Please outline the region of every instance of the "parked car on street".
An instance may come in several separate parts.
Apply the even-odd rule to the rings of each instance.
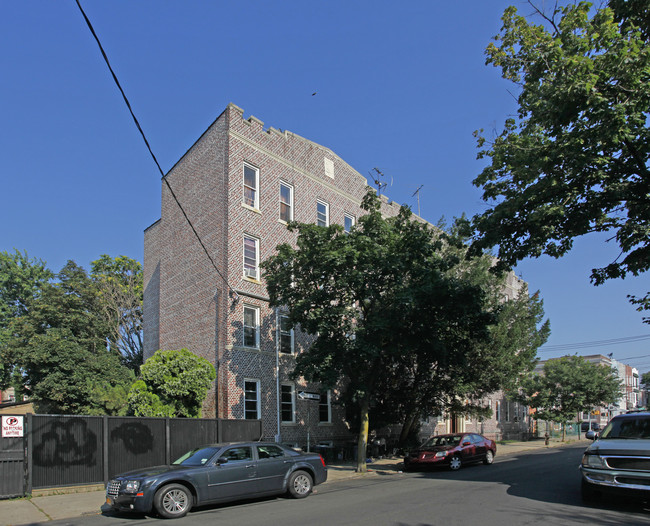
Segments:
[[[149,513],[154,510],[163,518],[178,518],[184,516],[194,506],[287,493],[296,498],[308,497],[314,486],[327,481],[327,469],[322,457],[318,454],[300,452],[276,443],[246,442],[205,445],[189,451],[169,466],[160,466],[137,470],[118,475],[107,483],[106,503],[116,510]]]
[[[595,440],[585,451],[580,466],[582,477],[581,487],[583,500],[588,501],[596,499],[600,493],[624,494],[644,498],[650,498],[650,412],[636,412],[614,416],[599,435],[593,431],[588,431],[586,437]]]
[[[433,436],[426,441],[417,449],[409,453],[404,460],[405,470],[409,471],[425,467],[448,467],[453,470],[459,470],[463,465],[481,462],[487,465],[492,464],[496,453],[496,442],[474,433],[458,433]]]
[[[581,431],[584,432],[591,431],[589,430],[595,431],[599,431],[600,429],[600,424],[597,422],[592,420],[590,421],[585,421],[581,422]]]

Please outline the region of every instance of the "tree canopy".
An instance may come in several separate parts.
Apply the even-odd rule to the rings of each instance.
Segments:
[[[141,263],[124,255],[113,258],[105,254],[91,263],[91,275],[97,286],[99,297],[100,314],[111,328],[110,345],[121,353],[123,363],[128,367],[137,371],[143,360],[143,276]]]
[[[588,2],[578,2],[563,6],[557,4],[549,14],[535,8],[541,23],[536,25],[518,14],[515,7],[507,8],[502,18],[503,28],[486,50],[487,63],[501,68],[503,77],[517,85],[517,117],[507,119],[502,131],[491,139],[478,132],[479,158],[489,158],[489,163],[473,183],[483,189],[483,198],[491,208],[474,218],[478,236],[474,248],[497,247],[501,266],[509,266],[527,257],[538,257],[543,254],[560,257],[570,250],[576,237],[596,232],[609,232],[621,251],[617,258],[592,270],[591,279],[596,286],[609,279],[642,274],[650,267],[650,132],[649,128],[650,86],[649,6],[647,0],[610,0],[607,6],[595,8]],[[650,306],[647,293],[643,297],[630,296],[642,311]]]
[[[595,408],[615,403],[621,398],[621,380],[614,370],[604,365],[590,363],[583,358],[575,355],[546,361],[541,374],[532,375],[521,382],[518,400],[537,410],[534,418],[563,423],[574,420],[580,412],[589,412]]]
[[[2,362],[13,367],[14,377],[13,384],[19,393],[28,395],[35,404],[39,412],[81,414],[103,414],[106,410],[96,390],[128,385],[133,381],[133,373],[121,365],[119,353],[108,349],[106,343],[111,330],[105,320],[96,314],[100,311],[96,286],[84,269],[69,260],[53,281],[39,281],[37,293],[33,292],[21,299],[22,307],[9,321],[6,327],[8,338],[2,349]]]
[[[158,351],[140,367],[141,377],[131,388],[128,395],[130,412],[136,416],[178,417],[197,418],[201,417],[201,409],[209,388],[216,378],[216,372],[214,366],[204,358],[198,356],[186,349]]]
[[[641,377],[640,384],[646,389],[650,389],[650,372],[646,372],[641,375]]]
[[[370,404],[399,402],[403,407],[402,416],[413,415],[415,419],[434,406],[438,412],[494,383],[493,371],[503,372],[489,352],[481,355],[489,346],[491,328],[499,314],[487,300],[488,290],[464,277],[466,261],[456,251],[445,249],[449,241],[428,225],[414,219],[409,209],[402,207],[397,217],[382,218],[379,199],[371,189],[364,198],[362,207],[366,212],[348,234],[338,225],[322,227],[311,224],[290,223],[289,228],[298,232],[296,247],[286,244],[278,246],[276,254],[263,263],[271,306],[288,309],[289,322],[313,337],[310,348],[298,355],[294,374],[342,390],[344,400],[358,408],[359,442],[358,469],[365,470]],[[427,399],[407,398],[411,394],[423,394]]]
[[[43,261],[29,258],[26,252],[22,253],[16,250],[13,254],[4,251],[0,253],[0,390],[9,387],[13,367],[11,362],[8,358],[7,347],[11,336],[10,323],[13,319],[26,314],[28,303],[38,297],[44,284],[53,278],[53,274],[45,265]]]
[[[417,296],[425,300],[408,313],[400,312],[400,316],[418,318],[423,311],[432,317],[421,325],[420,331],[407,326],[399,336],[400,353],[396,362],[399,366],[386,371],[383,377],[385,383],[377,391],[371,414],[375,427],[402,422],[400,442],[403,446],[413,439],[422,419],[447,413],[457,415],[488,416],[489,411],[482,400],[488,394],[512,386],[520,374],[533,370],[537,350],[546,340],[550,331],[549,322],[544,320],[543,303],[537,293],[530,296],[524,284],[515,296],[504,299],[506,275],[490,272],[494,258],[487,256],[465,259],[466,245],[462,226],[465,222],[462,217],[449,229],[442,225],[439,234],[446,242],[439,248],[456,261],[443,276],[438,276],[438,283],[413,283]],[[466,312],[489,312],[491,317],[487,335],[479,339],[471,337],[472,317],[466,318]],[[475,294],[470,300],[446,291],[445,286],[457,287],[458,282]],[[446,330],[451,325],[462,327],[458,320],[464,320],[465,330]],[[438,289],[432,294],[426,293],[429,285],[433,285]]]

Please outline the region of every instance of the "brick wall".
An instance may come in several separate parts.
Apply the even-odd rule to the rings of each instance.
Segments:
[[[259,379],[264,436],[271,439],[277,432],[276,314],[269,306],[264,280],[245,277],[243,269],[243,238],[245,234],[259,240],[259,261],[275,253],[278,243],[295,243],[295,236],[280,219],[280,182],[293,186],[294,220],[309,223],[316,223],[318,199],[329,205],[329,222],[343,225],[346,214],[358,219],[362,212],[359,206],[367,188],[367,180],[333,152],[294,133],[269,127],[256,117],[245,118],[242,109],[230,104],[165,177],[203,241],[218,270],[214,269],[164,182],[162,186],[161,219],[145,231],[145,357],[149,357],[158,349],[187,349],[209,360],[217,368],[217,379],[205,402],[204,417],[244,418],[244,380]],[[332,424],[318,423],[318,402],[296,401],[296,423],[281,425],[282,440],[305,445],[307,421],[313,441],[342,441],[350,438],[341,409],[335,403],[332,407]],[[258,308],[260,315],[260,344],[258,349],[243,347],[243,314],[244,306]],[[259,205],[253,208],[244,203],[243,174],[244,163],[259,169]],[[280,382],[293,382],[297,390],[319,391],[318,386],[290,380],[289,375],[294,365],[294,357],[281,355]],[[400,207],[382,195],[382,211],[385,216],[396,216]],[[298,332],[295,337],[296,351],[308,348],[309,339]],[[511,294],[521,285],[515,277],[508,283]]]
[[[187,349],[210,360],[217,368],[219,392],[210,391],[204,409],[204,415],[228,418],[243,418],[243,379],[260,379],[262,415],[265,436],[272,437],[277,431],[277,409],[275,367],[275,312],[269,307],[264,281],[243,277],[243,235],[258,238],[260,262],[272,254],[279,243],[296,241],[279,217],[280,181],[293,186],[294,219],[305,222],[316,222],[316,199],[328,203],[330,223],[343,223],[345,213],[359,218],[361,200],[366,190],[366,180],[330,150],[292,133],[270,128],[254,117],[244,118],[240,108],[230,104],[226,109],[170,171],[166,178],[218,267],[219,273],[214,270],[166,185],[162,184],[161,219],[145,231],[145,357],[149,357],[158,349]],[[348,435],[339,408],[333,406],[333,424],[318,424],[318,403],[296,402],[296,424],[282,426],[282,436],[299,443],[304,434],[304,423],[309,419],[313,440],[329,440]],[[243,309],[245,305],[259,308],[261,331],[259,350],[243,347]],[[259,169],[259,206],[256,210],[243,204],[243,166],[245,162]],[[288,383],[293,364],[293,357],[283,356],[279,381]],[[308,342],[304,335],[295,334],[296,349],[304,349]],[[296,390],[317,391],[319,387],[296,381]],[[396,214],[399,208],[384,201],[388,216]]]

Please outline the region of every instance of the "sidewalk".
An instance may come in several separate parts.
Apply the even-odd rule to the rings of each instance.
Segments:
[[[34,491],[31,498],[0,500],[0,526],[14,526],[38,523],[102,513],[105,500],[105,492],[96,485],[79,488],[62,488],[58,490],[46,490],[50,493],[62,493],[66,491],[71,493],[46,495],[44,490]],[[328,464],[328,479],[326,484],[353,478],[402,473],[403,465],[401,458],[383,458],[367,464],[368,473],[356,473],[354,463],[336,463]],[[581,444],[585,447],[592,442],[583,438],[579,440],[572,437],[563,443],[553,438],[549,446],[545,446],[544,440],[535,440],[527,442],[512,442],[497,445],[497,458],[516,455],[522,452],[535,449],[550,448]]]

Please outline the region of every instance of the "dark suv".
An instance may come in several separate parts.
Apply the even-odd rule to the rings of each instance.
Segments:
[[[650,412],[637,412],[615,416],[599,435],[590,430],[586,437],[596,439],[586,450],[583,456],[580,468],[582,475],[582,495],[584,500],[592,500],[600,493],[615,493],[641,497],[645,499],[650,498]]]

